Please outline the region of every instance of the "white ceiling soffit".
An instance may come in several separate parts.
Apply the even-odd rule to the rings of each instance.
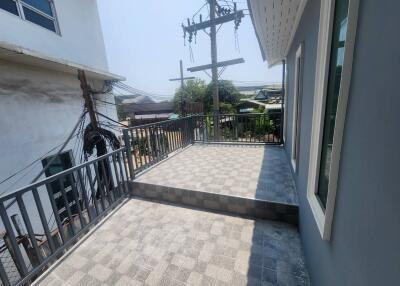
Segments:
[[[289,50],[307,1],[308,0],[249,0],[249,8],[251,11],[254,25],[261,49],[270,67],[281,62],[286,56]]]
[[[61,59],[56,59],[39,53],[35,51],[18,46],[3,42],[0,42],[0,59],[10,62],[13,62],[55,71],[64,72],[64,73],[77,75],[77,70],[83,70],[86,72],[86,76],[90,79],[111,80],[123,81],[126,79],[124,77],[110,73],[109,72],[96,69],[83,65]]]

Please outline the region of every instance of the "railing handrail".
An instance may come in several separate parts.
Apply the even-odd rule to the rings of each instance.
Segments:
[[[162,121],[152,123],[142,124],[144,125],[133,126],[128,128],[124,128],[122,129],[133,130],[139,128],[143,128],[150,127],[156,125],[166,124],[167,123],[180,121],[180,120],[192,118],[193,117],[198,115],[189,115],[191,116],[187,116],[176,119],[170,119]]]
[[[81,169],[89,165],[109,157],[120,152],[125,150],[126,148],[127,147],[123,147],[118,149],[96,158],[78,165],[72,167],[68,169],[48,177],[44,178],[43,179],[20,188],[10,193],[0,196],[0,202],[3,202],[10,199],[14,198],[18,195],[22,194],[29,191],[42,185],[45,185],[54,181],[61,177],[66,176],[72,173],[77,170]]]
[[[175,119],[170,119],[156,122],[139,125],[125,128],[122,128],[122,130],[126,129],[127,130],[132,130],[142,128],[150,127],[152,126],[165,124],[182,120],[197,117],[213,117],[217,115],[209,114],[195,114]],[[251,115],[253,116],[262,115],[266,115],[276,113],[281,113],[281,111],[270,111],[272,112],[264,113],[236,113],[238,114],[232,113],[220,114],[217,116],[247,116]]]

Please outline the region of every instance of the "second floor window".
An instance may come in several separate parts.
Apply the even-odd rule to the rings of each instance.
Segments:
[[[2,9],[21,17],[23,19],[32,22],[56,33],[60,34],[55,15],[55,11],[54,4],[52,0],[0,0],[0,9]]]

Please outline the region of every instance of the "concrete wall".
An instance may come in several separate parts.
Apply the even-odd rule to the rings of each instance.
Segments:
[[[304,68],[300,147],[300,161],[298,173],[295,177],[300,197],[300,229],[308,267],[311,277],[312,285],[334,286],[341,285],[397,285],[400,272],[399,242],[400,238],[400,189],[398,180],[400,156],[399,146],[400,137],[399,120],[400,98],[398,94],[398,74],[397,70],[400,65],[400,55],[398,48],[400,41],[398,35],[400,2],[367,0],[360,1],[358,30],[356,40],[352,77],[344,135],[335,210],[330,241],[322,241],[306,197],[309,153],[311,130],[319,12],[319,0],[309,0],[287,60],[288,66],[288,124],[286,149],[289,157],[291,143],[294,64],[295,53],[299,44],[304,42]]]
[[[27,185],[37,176],[42,169],[42,158],[56,154],[71,132],[82,113],[84,104],[79,82],[76,76],[8,62],[0,60],[0,181],[17,172],[17,175],[9,180],[0,184],[0,195],[13,192],[18,189]],[[32,193],[29,192],[22,196],[35,233],[44,233],[34,201]],[[45,185],[38,188],[39,194],[49,226],[53,231],[56,226],[50,202]],[[72,153],[74,164],[80,163],[82,149],[82,140],[74,137],[64,150]],[[95,101],[96,109],[107,116],[116,120],[117,116],[115,106],[105,104]],[[95,90],[101,90],[104,82],[88,78],[88,82]],[[22,219],[18,206],[15,202],[8,210],[8,215],[19,214]],[[105,101],[114,103],[114,97],[109,94],[95,95]],[[4,231],[3,221],[0,219],[0,232]],[[6,265],[6,271],[10,271],[10,265]],[[90,121],[86,115],[86,125]],[[100,121],[109,121],[102,117]],[[23,251],[24,260],[28,261]],[[20,173],[18,171],[28,167]]]
[[[75,76],[2,61],[0,61],[0,158],[0,181],[8,176],[24,167],[36,159],[41,157],[54,147],[64,142],[73,128],[83,110],[83,100],[79,82]],[[20,175],[6,183],[0,185],[0,193],[6,190],[11,191],[28,183],[40,172],[42,165],[38,162],[23,173],[25,177]],[[112,118],[117,119],[115,106],[96,102],[98,111]],[[89,83],[96,89],[100,90],[104,83],[88,79]],[[99,96],[104,100],[113,102],[113,97],[107,94]],[[73,149],[76,140],[72,140],[65,150]],[[57,149],[47,155],[56,154]],[[74,159],[78,161],[79,157]]]
[[[54,0],[59,25],[61,31],[61,35],[57,34],[31,22],[23,20],[19,17],[0,9],[0,41],[2,41],[27,48],[55,58],[59,58],[88,66],[102,70],[108,70],[106,55],[101,26],[99,18],[97,4],[96,0]]]

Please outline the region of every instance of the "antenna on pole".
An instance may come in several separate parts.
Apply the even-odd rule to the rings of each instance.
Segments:
[[[180,62],[180,77],[178,78],[173,78],[168,80],[171,81],[180,81],[181,83],[181,88],[180,105],[180,110],[183,117],[185,115],[183,103],[183,93],[185,92],[184,89],[184,81],[186,80],[195,79],[195,77],[184,77],[183,70],[183,63],[181,59]]]

